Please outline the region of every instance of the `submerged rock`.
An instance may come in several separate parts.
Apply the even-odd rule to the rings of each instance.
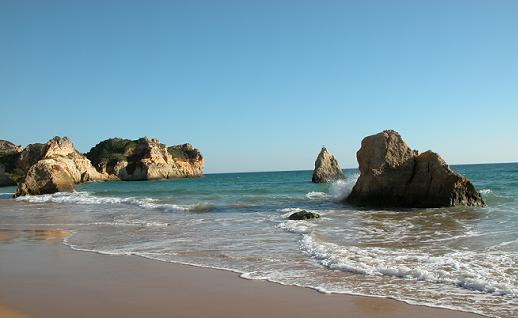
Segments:
[[[344,174],[337,161],[334,155],[331,154],[326,148],[327,147],[322,147],[321,151],[318,156],[315,162],[315,167],[312,178],[312,182],[316,183],[320,183],[331,182],[336,180],[345,179]]]
[[[66,191],[72,191],[75,184],[88,181],[105,180],[109,179],[109,175],[98,173],[89,160],[78,152],[71,141],[66,137],[53,137],[44,147],[41,152],[41,158],[29,168],[22,182],[20,183],[16,192],[16,196],[28,195],[45,194]]]
[[[106,140],[93,147],[86,155],[92,162],[99,172],[111,174],[121,180],[139,180],[164,179],[194,177],[199,177],[203,175],[204,164],[204,160],[200,152],[190,144],[174,146],[168,148],[158,140],[145,137],[137,140],[133,140],[116,138]]]
[[[364,138],[360,149],[357,153],[357,158],[359,163],[360,175],[351,193],[347,198],[347,202],[358,205],[392,207],[446,207],[459,205],[472,206],[481,206],[485,204],[480,194],[469,180],[452,170],[439,155],[431,151],[420,154],[416,151],[409,148],[398,133],[392,130],[387,130],[380,133]]]
[[[305,211],[307,210],[302,210],[289,215],[288,219],[291,220],[304,220],[318,218],[320,217],[320,215],[316,213]]]

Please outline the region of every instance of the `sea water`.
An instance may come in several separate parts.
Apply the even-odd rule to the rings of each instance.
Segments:
[[[393,298],[410,303],[474,312],[494,317],[518,317],[518,164],[454,165],[455,170],[470,178],[487,202],[487,207],[465,207],[422,209],[371,209],[354,207],[343,202],[358,177],[358,170],[345,170],[346,180],[328,184],[311,184],[311,171],[209,174],[202,178],[154,181],[88,183],[77,187],[76,192],[24,197],[11,199],[14,188],[0,188],[0,229],[28,229],[57,228],[72,231],[64,243],[74,249],[112,255],[134,255],[160,261],[237,271],[245,279],[262,279],[282,284],[309,287],[324,293],[341,293]],[[319,220],[293,221],[286,219],[290,214],[301,209],[321,214]]]

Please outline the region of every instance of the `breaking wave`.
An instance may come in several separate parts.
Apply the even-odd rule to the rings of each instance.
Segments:
[[[200,203],[188,205],[181,205],[165,203],[157,203],[157,199],[145,198],[141,198],[129,197],[125,198],[111,197],[100,197],[92,195],[87,192],[74,192],[70,193],[62,192],[42,195],[29,195],[16,198],[17,201],[23,201],[33,203],[60,203],[77,204],[94,205],[98,204],[107,205],[121,205],[121,204],[134,206],[146,209],[150,209],[166,211],[193,211],[202,212],[211,210],[213,206],[206,203]]]

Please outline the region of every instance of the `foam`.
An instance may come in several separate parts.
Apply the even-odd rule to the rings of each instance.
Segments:
[[[317,226],[314,222],[301,221],[295,220],[287,220],[278,224],[278,228],[282,229],[289,232],[303,234],[311,232],[312,229]]]
[[[329,194],[323,192],[319,192],[311,191],[313,192],[308,192],[306,195],[307,198],[313,200],[317,200],[329,198]]]
[[[16,198],[17,201],[23,201],[33,203],[56,203],[79,204],[93,205],[97,204],[110,205],[117,205],[122,204],[131,205],[146,209],[154,209],[166,211],[196,211],[201,212],[211,210],[213,206],[206,203],[200,203],[189,205],[182,205],[159,203],[155,203],[156,199],[144,198],[139,198],[129,197],[125,198],[109,197],[100,197],[92,195],[87,192],[73,192],[69,193],[65,192],[59,192],[54,194],[34,195],[29,195]]]
[[[359,176],[360,175],[354,175],[344,180],[339,180],[335,181],[330,185],[329,194],[334,200],[339,201],[343,201],[351,192]]]
[[[492,264],[501,264],[500,255],[486,254],[486,259],[480,260],[474,252],[462,252],[450,253],[443,256],[435,256],[411,250],[393,250],[384,248],[374,247],[340,246],[332,243],[320,242],[304,231],[301,243],[301,250],[329,269],[374,276],[392,276],[398,278],[425,281],[435,283],[455,285],[462,288],[497,295],[506,295],[514,297],[518,296],[518,290],[513,284],[514,278],[504,274],[500,269],[498,275],[491,272]]]

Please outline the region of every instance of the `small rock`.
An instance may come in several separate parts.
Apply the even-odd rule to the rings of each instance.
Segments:
[[[316,213],[305,211],[307,210],[302,210],[289,215],[288,219],[291,220],[304,220],[318,218],[320,217],[320,215]]]

